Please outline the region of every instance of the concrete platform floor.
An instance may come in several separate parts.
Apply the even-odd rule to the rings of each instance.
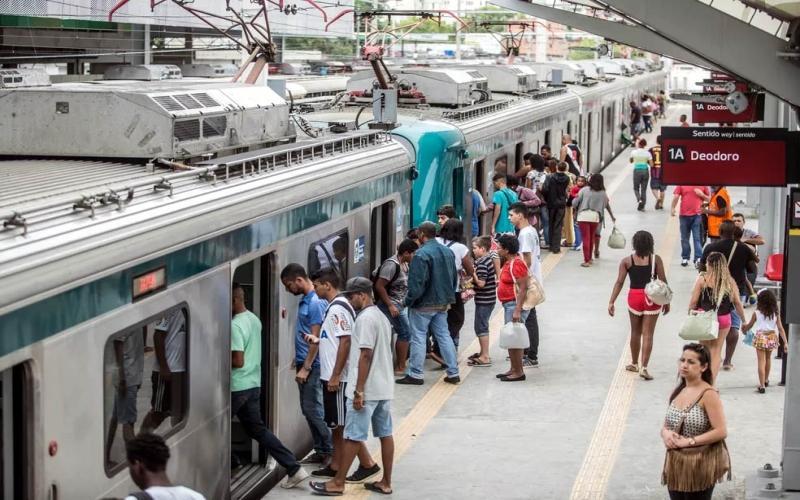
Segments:
[[[472,303],[468,304],[467,321],[461,335],[461,384],[456,387],[441,382],[442,371],[427,371],[424,386],[397,386],[394,404],[396,450],[393,487],[395,500],[448,499],[665,499],[666,491],[659,481],[665,451],[659,435],[668,397],[677,380],[677,361],[684,343],[676,334],[688,308],[689,294],[697,272],[691,267],[681,268],[678,222],[667,210],[654,211],[651,193],[645,213],[636,212],[628,154],[624,153],[604,171],[613,209],[629,244],[625,250],[611,250],[605,243],[611,227],[605,228],[599,261],[590,269],[580,267],[581,253],[567,250],[558,255],[543,254],[547,300],[538,310],[541,334],[540,367],[526,370],[527,382],[502,384],[493,376],[506,369],[505,352],[496,347],[496,333],[501,323],[499,306],[493,319],[492,368],[468,368],[465,358],[477,349],[472,327]],[[780,362],[774,362],[770,389],[763,395],[757,393],[756,357],[752,348],[739,343],[733,361],[735,370],[721,372],[719,387],[727,419],[734,480],[718,487],[714,498],[745,498],[746,481],[766,462],[779,463],[784,389],[778,386]],[[630,237],[639,229],[649,230],[655,237],[658,252],[668,264],[668,279],[675,293],[672,313],[659,318],[649,370],[656,379],[648,382],[622,368],[631,361],[628,347],[629,321],[625,303],[626,287],[617,302],[617,315],[611,319],[606,311],[619,260],[631,252]],[[305,498],[311,494],[307,487],[286,491],[275,488],[266,498]],[[348,486],[347,498],[365,498],[370,495],[360,485]],[[733,193],[734,202],[745,197],[743,193]],[[377,441],[369,444],[378,457]],[[647,135],[648,142],[655,143],[655,135]]]

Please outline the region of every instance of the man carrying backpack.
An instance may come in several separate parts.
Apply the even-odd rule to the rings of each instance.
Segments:
[[[405,239],[400,243],[396,254],[382,262],[380,266],[373,271],[372,277],[377,306],[388,318],[397,337],[395,346],[396,358],[395,373],[400,374],[405,372],[408,355],[411,330],[407,312],[404,303],[408,288],[408,267],[418,247],[417,243],[409,239]]]

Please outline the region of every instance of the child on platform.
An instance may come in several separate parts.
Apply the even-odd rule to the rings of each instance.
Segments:
[[[769,376],[771,365],[771,356],[773,351],[779,347],[778,334],[783,342],[784,352],[787,352],[788,344],[784,329],[781,321],[777,299],[774,293],[768,289],[763,289],[758,294],[756,306],[756,310],[747,324],[743,326],[743,331],[754,329],[755,334],[752,345],[757,352],[759,385],[757,389],[759,393],[765,393],[765,389],[769,384]]]
[[[488,236],[473,238],[472,248],[475,259],[474,273],[472,278],[476,293],[475,298],[474,331],[479,341],[480,352],[471,355],[468,362],[469,366],[487,367],[492,365],[489,355],[489,319],[494,308],[496,300],[496,273],[491,250],[492,241]]]

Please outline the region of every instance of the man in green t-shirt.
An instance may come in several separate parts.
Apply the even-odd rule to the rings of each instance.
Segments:
[[[280,465],[286,469],[288,474],[281,484],[282,488],[293,488],[307,478],[308,474],[303,470],[292,452],[284,446],[281,442],[265,425],[261,415],[260,400],[261,366],[261,323],[258,317],[246,309],[244,288],[234,283],[232,294],[231,348],[232,356],[231,385],[231,414],[237,416],[246,433],[260,444]]]
[[[637,200],[638,205],[636,210],[644,211],[646,200],[647,186],[649,178],[649,172],[653,166],[653,158],[650,152],[646,149],[647,141],[642,138],[637,142],[637,148],[631,151],[629,161],[634,166],[633,179],[633,185]]]
[[[517,195],[507,187],[506,175],[502,173],[496,173],[492,179],[494,186],[494,192],[492,200],[493,204],[492,234],[506,233],[510,233],[514,232],[514,227],[508,219],[508,215],[510,206],[518,201]]]

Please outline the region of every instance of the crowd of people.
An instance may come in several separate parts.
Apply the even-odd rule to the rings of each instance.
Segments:
[[[471,241],[465,240],[465,226],[452,205],[440,207],[436,223],[428,221],[409,231],[392,256],[379,263],[369,277],[355,277],[345,281],[339,268],[330,265],[309,273],[301,264],[288,264],[279,275],[286,291],[299,297],[294,336],[296,379],[301,410],[315,449],[302,463],[316,465],[309,488],[320,496],[342,496],[346,484],[361,484],[372,492],[391,495],[394,452],[392,404],[395,385],[425,385],[425,359],[431,359],[444,370],[443,383],[460,384],[458,349],[465,320],[465,304],[474,301],[474,331],[480,349],[467,357],[471,367],[493,367],[489,349],[490,319],[499,302],[504,324],[524,324],[526,347],[508,347],[508,368],[495,375],[500,382],[525,382],[526,370],[539,365],[539,322],[530,292],[537,289],[543,301],[542,247],[557,255],[564,248],[583,251],[582,267],[591,267],[600,254],[600,235],[607,217],[616,222],[602,174],[584,172],[580,147],[565,133],[557,159],[548,146],[524,156],[524,165],[513,173],[495,169],[491,201],[472,192]],[[679,384],[671,394],[661,434],[667,453],[662,477],[672,499],[710,499],[716,482],[731,471],[725,440],[727,432],[721,399],[715,388],[720,369],[729,370],[740,333],[746,331],[757,354],[759,393],[764,393],[769,383],[771,353],[787,344],[775,295],[767,289],[756,294],[753,285],[762,237],[745,226],[745,215],[733,212],[730,196],[724,186],[675,186],[670,215],[680,217],[681,266],[694,265],[699,272],[689,300],[689,311],[713,311],[719,328],[717,338],[684,345],[679,364]],[[235,283],[232,292],[231,357],[231,409],[249,437],[255,440],[288,472],[280,486],[293,488],[310,477],[293,454],[266,426],[260,411],[261,321],[246,306],[245,289]],[[642,230],[632,235],[632,253],[621,260],[607,309],[611,316],[627,279],[631,362],[624,367],[647,381],[654,379],[648,369],[658,317],[671,311],[665,261],[656,253],[654,235]],[[651,132],[656,119],[664,116],[664,92],[655,99],[643,95],[641,104],[631,101],[631,126],[637,144],[630,155],[638,211],[646,210],[648,180],[657,211],[664,208],[666,186],[662,183],[660,137],[651,149],[641,134]],[[199,493],[171,484],[165,472],[169,451],[162,438],[146,430],[136,437],[126,428],[127,457],[132,478],[143,491],[127,498],[203,498]],[[370,427],[381,446],[380,465],[371,455],[366,446]],[[491,213],[491,225],[482,229],[482,215]],[[743,308],[756,306],[748,319]],[[650,288],[653,283],[661,284],[659,293]],[[356,458],[359,466],[349,473]]]

